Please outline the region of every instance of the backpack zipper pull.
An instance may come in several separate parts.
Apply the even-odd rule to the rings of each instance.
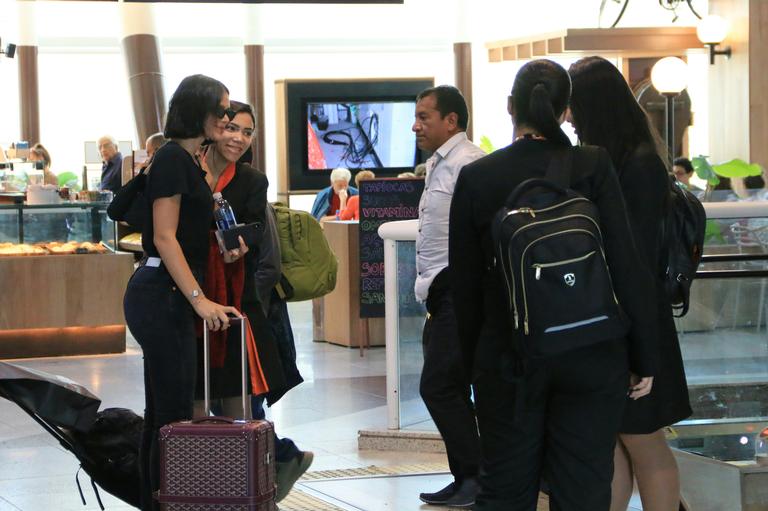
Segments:
[[[514,311],[513,315],[514,317],[514,328],[516,331],[519,327],[519,317],[517,311]]]
[[[535,211],[533,208],[527,207],[523,207],[509,211],[506,215],[506,216],[519,214],[522,213],[528,214],[532,217],[535,218],[536,216]]]
[[[529,326],[527,317],[524,321],[524,331],[525,335],[528,335],[529,333]]]
[[[535,266],[535,280],[540,280],[541,276],[541,266],[537,266],[539,265]]]

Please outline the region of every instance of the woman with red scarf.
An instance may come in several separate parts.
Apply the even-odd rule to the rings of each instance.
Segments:
[[[205,294],[222,303],[232,305],[248,317],[250,329],[247,335],[251,389],[249,393],[259,395],[286,386],[277,346],[272,336],[267,333],[264,314],[259,302],[254,276],[259,256],[259,246],[251,246],[243,259],[230,264],[223,264],[212,224],[208,269],[205,281]],[[220,192],[232,208],[238,223],[258,223],[264,231],[268,181],[265,175],[249,165],[237,162],[250,145],[254,129],[254,116],[249,105],[233,101],[230,106],[236,114],[225,127],[222,139],[207,147],[201,156],[202,167],[206,172],[206,180],[213,192]],[[241,395],[242,391],[239,329],[235,328],[225,332],[211,332],[211,367],[210,372],[211,398],[220,408],[216,413],[239,418],[242,414]],[[195,408],[196,416],[208,414],[203,408],[202,341],[199,345],[198,371]],[[247,419],[252,413],[247,410]]]

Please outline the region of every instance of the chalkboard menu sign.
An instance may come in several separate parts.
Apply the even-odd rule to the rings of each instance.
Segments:
[[[384,293],[385,286],[383,241],[378,235],[378,227],[384,223],[392,221],[417,219],[419,201],[424,188],[424,179],[383,179],[365,180],[360,182],[360,217],[359,234],[361,275],[360,288],[361,303],[360,312],[361,317],[384,317],[385,304]]]

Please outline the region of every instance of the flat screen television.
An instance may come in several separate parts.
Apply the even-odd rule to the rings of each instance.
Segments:
[[[411,171],[415,165],[425,160],[425,156],[417,147],[412,128],[417,94],[435,83],[432,79],[414,79],[366,80],[326,80],[308,81],[288,80],[284,82],[285,103],[286,163],[290,191],[315,190],[328,186],[330,172],[336,167],[346,167],[354,173],[361,169],[373,170],[378,177],[392,177],[402,172]]]

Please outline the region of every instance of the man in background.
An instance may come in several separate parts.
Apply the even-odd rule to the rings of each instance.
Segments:
[[[123,155],[119,152],[117,142],[112,136],[103,136],[98,141],[98,148],[103,162],[100,187],[100,190],[108,190],[115,193],[122,187],[122,163]]]
[[[690,187],[690,177],[694,174],[694,169],[691,163],[687,158],[679,157],[674,160],[673,165],[673,173],[678,182],[681,183],[687,187]]]
[[[158,132],[148,137],[145,142],[145,150],[147,154],[147,160],[151,159],[155,152],[167,142],[167,140],[162,132]]]
[[[413,128],[419,148],[433,153],[426,163],[425,187],[419,204],[419,223],[416,244],[416,268],[415,296],[419,301],[426,302],[427,314],[423,335],[424,362],[420,385],[420,393],[445,443],[450,469],[455,481],[436,493],[421,493],[420,498],[424,503],[452,507],[471,507],[479,488],[477,481],[480,459],[479,437],[473,404],[470,398],[470,378],[465,369],[451,295],[451,279],[448,266],[449,209],[456,181],[463,166],[486,155],[468,139],[465,132],[469,121],[469,115],[465,100],[457,88],[450,86],[439,86],[424,90],[418,95]]]

